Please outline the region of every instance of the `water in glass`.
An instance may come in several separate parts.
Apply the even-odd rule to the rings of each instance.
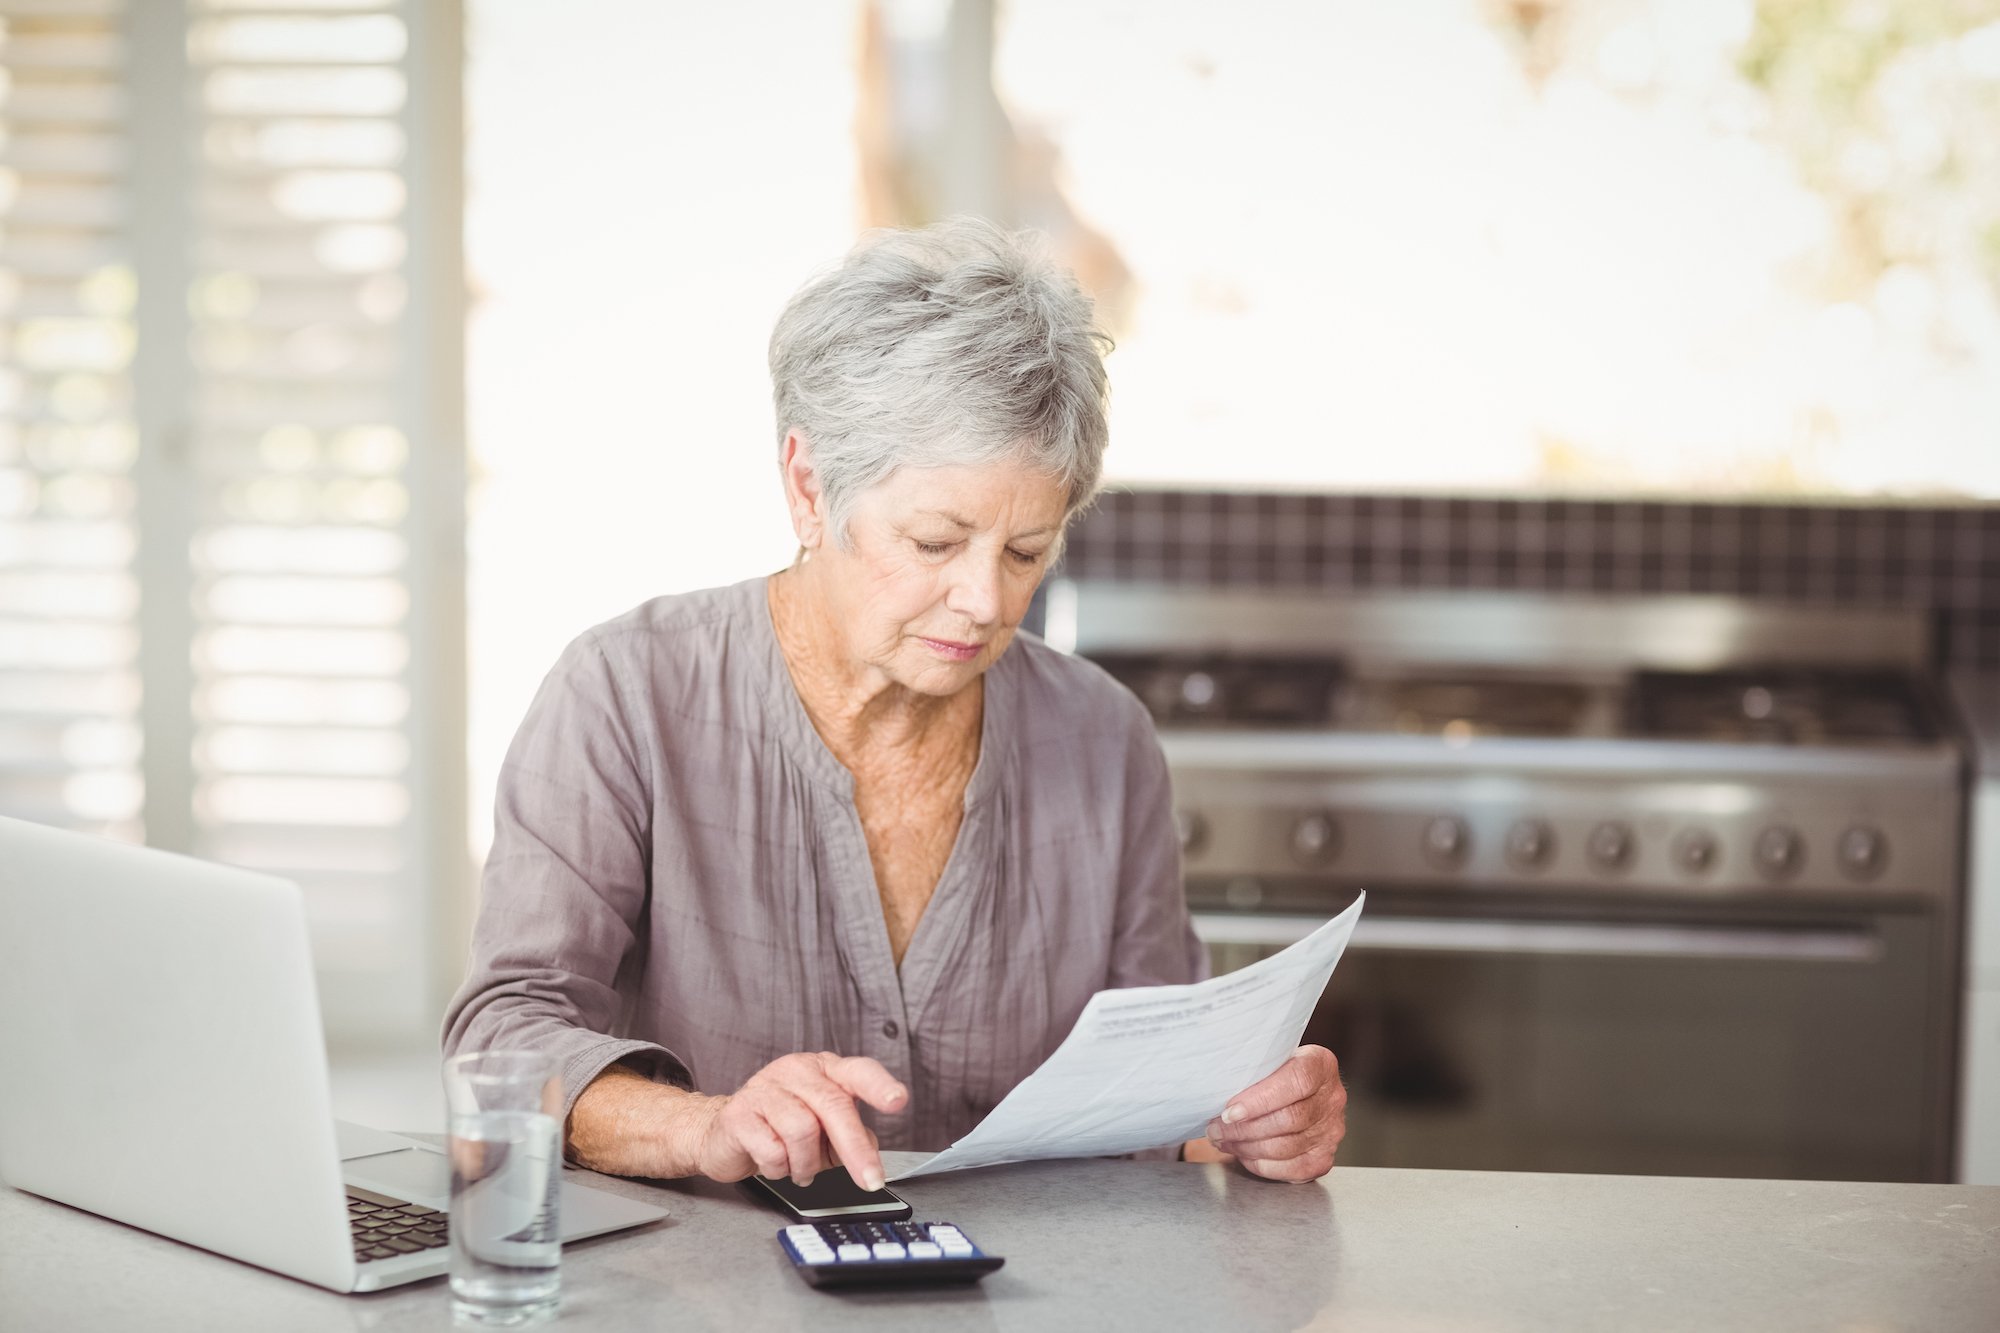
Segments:
[[[553,1313],[560,1293],[558,1201],[560,1188],[559,1121],[540,1111],[491,1110],[452,1116],[449,1128],[453,1170],[451,1202],[451,1286],[455,1315],[462,1321],[491,1325],[511,1325],[542,1319]]]

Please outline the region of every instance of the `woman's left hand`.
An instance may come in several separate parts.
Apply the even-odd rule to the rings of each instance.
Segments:
[[[1317,1179],[1329,1171],[1345,1131],[1346,1091],[1341,1081],[1336,1056],[1322,1046],[1301,1046],[1277,1071],[1230,1100],[1222,1115],[1208,1124],[1207,1141],[1221,1153],[1235,1157],[1248,1171],[1272,1179],[1301,1183]]]

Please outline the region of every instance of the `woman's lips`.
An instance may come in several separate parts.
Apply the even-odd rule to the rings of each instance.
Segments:
[[[950,661],[957,662],[967,662],[976,658],[984,646],[976,643],[969,644],[933,639],[920,636],[922,642],[934,652]]]

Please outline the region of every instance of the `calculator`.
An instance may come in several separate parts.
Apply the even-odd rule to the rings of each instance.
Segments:
[[[827,1222],[789,1225],[778,1232],[778,1243],[807,1282],[817,1287],[876,1285],[928,1285],[973,1282],[1004,1265],[1003,1257],[985,1253],[972,1243],[956,1225],[946,1222],[878,1221]]]

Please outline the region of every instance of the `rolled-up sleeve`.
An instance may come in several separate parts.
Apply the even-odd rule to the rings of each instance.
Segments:
[[[546,679],[507,754],[498,782],[493,846],[484,873],[468,978],[453,999],[445,1020],[444,1053],[486,1049],[534,1049],[555,1056],[564,1087],[564,1113],[605,1066],[620,1060],[659,1082],[692,1089],[693,1075],[681,1057],[657,1044],[621,1036],[625,1004],[644,961],[650,886],[650,835],[655,749],[634,733],[618,681],[593,632],[573,643]]]

